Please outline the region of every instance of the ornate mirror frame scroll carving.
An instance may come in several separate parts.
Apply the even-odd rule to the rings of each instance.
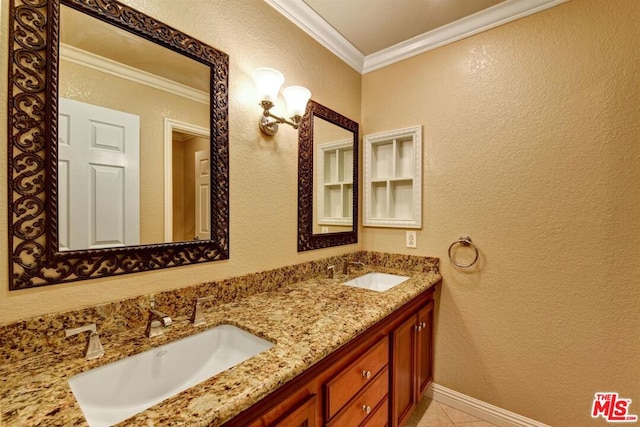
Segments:
[[[298,252],[310,250],[357,243],[358,230],[358,138],[359,125],[352,120],[310,99],[299,129],[299,171],[298,194],[299,199],[298,212]],[[352,231],[321,234],[313,234],[313,195],[314,175],[313,171],[314,155],[314,117],[318,117],[353,133],[354,162],[353,167],[353,202]]]
[[[228,102],[228,55],[115,0],[10,0],[8,117],[8,161],[9,251],[12,255],[9,265],[9,289],[14,290],[54,284],[226,259],[229,255]],[[58,247],[57,197],[57,144],[58,48],[60,3],[130,32],[202,63],[210,67],[211,191],[211,240],[157,244],[82,251],[59,252]]]

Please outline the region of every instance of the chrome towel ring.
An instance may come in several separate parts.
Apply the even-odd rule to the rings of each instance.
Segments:
[[[460,268],[467,268],[473,266],[477,262],[479,255],[478,249],[474,243],[473,243],[471,238],[467,235],[461,235],[458,240],[453,242],[449,247],[448,251],[448,255],[451,262],[455,265]],[[474,259],[470,263],[466,264],[460,264],[454,260],[454,258],[452,254],[452,250],[456,245],[460,245],[466,247],[473,247],[475,254]]]

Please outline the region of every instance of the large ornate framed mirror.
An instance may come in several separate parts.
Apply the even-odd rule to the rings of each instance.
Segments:
[[[304,251],[348,244],[357,243],[358,205],[358,123],[310,99],[299,129],[299,179],[298,190],[299,194],[298,219],[298,251]]]
[[[113,0],[10,0],[8,117],[9,155],[8,170],[10,270],[9,288],[13,290],[226,259],[229,253],[228,98],[228,55],[117,1]],[[173,195],[191,193],[191,205],[173,196],[162,183],[173,179]],[[178,218],[189,217],[172,231],[167,216],[177,225]],[[174,171],[190,169],[185,179]],[[166,152],[177,153],[173,159],[164,158]]]

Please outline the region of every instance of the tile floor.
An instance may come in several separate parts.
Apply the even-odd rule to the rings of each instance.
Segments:
[[[492,427],[494,425],[458,410],[425,397],[420,402],[410,418],[409,418],[404,427]]]

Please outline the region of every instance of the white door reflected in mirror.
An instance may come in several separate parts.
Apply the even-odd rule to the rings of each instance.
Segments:
[[[140,199],[139,156],[140,118],[136,115],[68,99],[59,98],[58,159],[58,179],[59,199],[58,203],[59,247],[60,251],[95,249],[140,244],[140,223],[139,219]]]

